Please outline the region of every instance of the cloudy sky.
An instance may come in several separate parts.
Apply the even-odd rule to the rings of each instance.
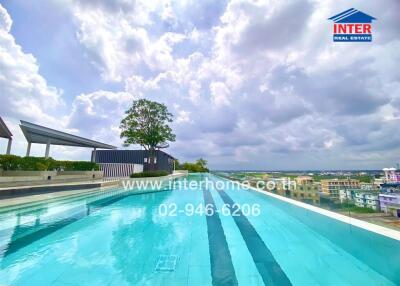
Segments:
[[[120,146],[119,122],[132,100],[143,97],[165,103],[176,118],[173,127],[178,139],[168,151],[182,161],[205,157],[212,169],[343,169],[362,168],[371,169],[394,166],[400,159],[400,0],[366,0],[215,1],[77,0],[0,0],[0,114],[15,135],[13,153],[23,155],[26,149],[26,142],[18,126],[19,119],[26,120]],[[332,43],[332,24],[327,18],[353,7],[373,16],[373,43]],[[90,151],[86,149],[52,147],[51,156],[60,159],[90,159]],[[45,146],[32,146],[32,154],[43,156]],[[7,142],[0,139],[0,153],[5,152]]]

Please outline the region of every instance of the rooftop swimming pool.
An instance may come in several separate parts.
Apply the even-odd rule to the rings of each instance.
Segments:
[[[357,227],[267,195],[250,190],[206,186],[193,190],[170,190],[138,194],[118,188],[99,189],[92,192],[0,209],[0,285],[119,285],[303,285],[400,285],[400,241]],[[211,181],[220,180],[211,175],[189,175],[189,181],[198,181],[208,177]]]

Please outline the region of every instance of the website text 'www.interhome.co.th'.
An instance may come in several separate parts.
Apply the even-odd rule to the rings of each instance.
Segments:
[[[189,180],[185,178],[180,180],[169,179],[151,180],[129,180],[131,179],[122,180],[122,185],[125,191],[139,190],[160,190],[164,189],[175,190],[203,190],[207,189],[226,190],[247,190],[253,187],[270,191],[275,190],[277,186],[276,182],[272,180],[268,181],[260,180],[255,182],[245,181],[240,182],[236,181],[212,179],[212,180],[207,178],[200,180]],[[296,189],[296,182],[292,180],[288,179],[287,180],[280,182],[281,187],[286,190],[291,189]]]

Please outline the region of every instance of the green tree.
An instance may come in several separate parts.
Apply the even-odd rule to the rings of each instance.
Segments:
[[[128,146],[132,144],[140,144],[144,149],[149,151],[149,156],[150,170],[154,170],[154,165],[155,151],[162,148],[166,148],[169,146],[168,142],[174,142],[176,137],[172,132],[172,130],[168,124],[172,121],[173,115],[169,113],[167,107],[163,104],[145,99],[141,99],[137,100],[134,100],[132,106],[125,112],[126,116],[121,122],[120,126],[121,130],[120,138],[124,138],[124,146]]]
[[[204,170],[207,169],[207,161],[205,159],[201,158],[196,161],[196,165],[198,165],[200,169]]]
[[[195,161],[197,162],[194,163],[186,162],[182,164],[176,164],[176,168],[179,170],[187,170],[190,172],[209,172],[209,170],[207,167],[207,161],[201,158]]]

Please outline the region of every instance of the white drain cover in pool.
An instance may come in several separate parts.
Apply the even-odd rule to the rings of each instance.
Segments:
[[[179,256],[177,255],[160,255],[157,262],[155,270],[157,272],[171,272],[175,271],[176,265],[179,258]]]

